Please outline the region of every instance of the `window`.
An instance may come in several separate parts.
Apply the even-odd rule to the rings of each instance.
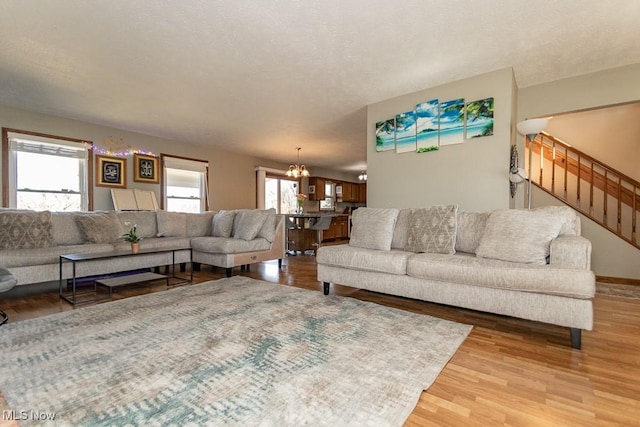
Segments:
[[[330,182],[325,182],[325,199],[320,201],[320,210],[335,210],[335,184]]]
[[[8,207],[22,209],[60,211],[75,211],[88,210],[92,208],[88,190],[92,184],[89,172],[91,144],[80,140],[21,131],[3,129],[3,139],[4,151],[7,155],[7,166],[3,176],[4,181],[8,183],[8,190],[4,197],[3,204]]]
[[[162,154],[163,174],[163,206],[166,211],[198,213],[208,210],[208,187],[207,183],[208,175],[208,162],[195,159],[188,159],[170,156]]]
[[[291,180],[286,178],[273,175],[265,177],[265,209],[275,208],[278,214],[294,213],[297,207],[297,198],[299,183],[297,180]]]

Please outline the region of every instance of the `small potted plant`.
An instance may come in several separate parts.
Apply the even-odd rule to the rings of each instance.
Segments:
[[[131,243],[131,249],[133,253],[138,253],[140,249],[140,242],[143,238],[137,235],[137,223],[132,226],[128,223],[125,223],[126,226],[130,226],[129,231],[121,236],[125,241]]]
[[[300,193],[296,196],[297,199],[298,213],[301,214],[303,213],[303,208],[304,202],[307,198],[306,194]]]

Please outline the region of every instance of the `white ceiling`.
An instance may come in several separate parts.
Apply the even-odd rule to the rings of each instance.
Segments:
[[[295,147],[301,146],[301,159],[304,164],[357,172],[366,166],[366,105],[511,65],[520,87],[640,62],[640,0],[446,0],[135,0],[0,0],[0,5],[0,104],[192,143],[206,144],[288,163],[295,160]]]

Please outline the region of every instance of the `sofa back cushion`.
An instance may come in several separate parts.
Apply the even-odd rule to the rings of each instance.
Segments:
[[[487,221],[489,217],[489,213],[484,213],[466,212],[458,211],[457,218],[457,227],[455,249],[458,252],[472,253],[475,254],[485,229]]]
[[[74,217],[76,222],[85,242],[94,243],[113,243],[121,240],[125,231],[115,212],[93,212],[78,214]]]
[[[514,209],[506,209],[491,212],[475,255],[482,258],[489,258],[514,262],[537,264],[545,264],[549,255],[551,241],[559,235],[563,223],[561,217],[542,211]]]
[[[156,211],[158,229],[157,237],[187,237],[187,217],[185,213],[171,212],[170,212],[160,210]]]
[[[404,250],[407,240],[407,235],[409,228],[409,220],[410,216],[414,209],[400,209],[394,230],[392,241],[391,249],[395,249]]]
[[[384,250],[390,250],[395,226],[400,210],[391,208],[357,208],[352,215],[352,223],[353,223],[349,245],[362,248]]]
[[[418,253],[422,252],[444,254],[455,254],[455,247],[457,223],[456,217],[457,211],[457,205],[441,205],[427,208],[413,210],[410,216],[405,251]]]
[[[210,236],[212,233],[212,220],[216,212],[214,211],[205,211],[207,212],[195,213],[186,213],[186,219],[187,237],[191,237]]]
[[[276,210],[272,208],[265,211],[266,218],[264,223],[256,236],[264,238],[271,243],[275,240],[276,234],[277,223]]]
[[[234,232],[233,237],[237,239],[248,240],[246,241],[255,239],[267,219],[269,212],[265,210],[243,210],[236,213],[234,220]]]
[[[135,225],[137,228],[137,233],[140,237],[145,238],[156,237],[158,232],[157,223],[157,216],[155,211],[117,211],[116,214],[126,232]]]
[[[3,210],[0,213],[0,249],[27,249],[45,247],[49,247],[53,245],[51,215],[51,211]]]
[[[76,245],[83,244],[85,240],[76,222],[75,217],[83,213],[79,212],[52,212],[51,217],[52,233],[54,245]]]
[[[221,210],[215,214],[212,220],[212,235],[215,237],[223,237],[228,238],[232,236],[234,220],[236,213],[235,211]]]
[[[580,219],[575,210],[567,206],[545,206],[533,209],[539,211],[551,214],[557,217],[561,224],[560,236],[573,236],[580,235],[581,233]]]

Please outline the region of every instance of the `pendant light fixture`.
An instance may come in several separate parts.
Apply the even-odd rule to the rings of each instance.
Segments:
[[[301,147],[297,147],[297,164],[291,164],[286,174],[287,177],[299,178],[302,177],[309,177],[310,173],[307,169],[305,165],[300,165],[300,153]]]

